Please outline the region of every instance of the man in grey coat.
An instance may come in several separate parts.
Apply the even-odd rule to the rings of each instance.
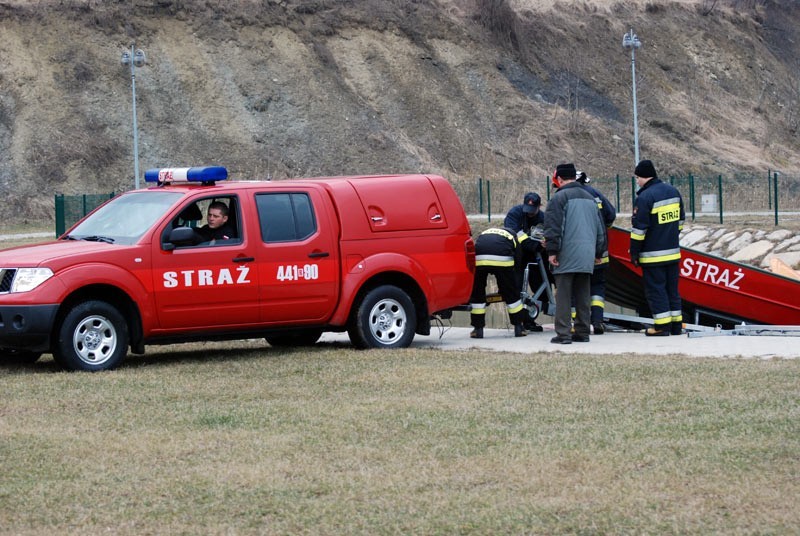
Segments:
[[[555,279],[557,289],[555,319],[556,336],[551,339],[551,343],[566,344],[573,342],[589,342],[590,326],[590,280],[595,264],[599,263],[608,245],[600,212],[593,196],[576,181],[576,169],[573,163],[558,165],[553,175],[553,186],[558,189],[547,204],[544,226],[545,246]],[[574,334],[572,330],[571,306],[574,298],[576,314]]]

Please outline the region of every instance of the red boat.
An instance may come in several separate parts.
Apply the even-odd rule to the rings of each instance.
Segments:
[[[800,281],[761,269],[681,246],[679,290],[683,301],[683,314],[684,322],[697,324],[730,326],[741,323],[771,325],[800,325]],[[606,301],[633,310],[643,317],[651,317],[644,294],[644,287],[640,268],[633,267],[629,257],[630,231],[617,227],[609,229],[609,246],[610,262],[607,270]]]

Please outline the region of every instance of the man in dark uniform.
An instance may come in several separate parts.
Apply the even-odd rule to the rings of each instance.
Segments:
[[[647,336],[659,336],[678,335],[682,333],[682,305],[678,290],[680,253],[679,237],[685,218],[684,207],[680,193],[676,188],[658,179],[654,166],[650,160],[643,160],[637,164],[634,174],[639,187],[632,215],[632,227],[630,237],[630,247],[631,263],[642,268],[646,297],[655,325],[645,331]]]
[[[229,209],[227,205],[220,201],[214,201],[209,206],[207,213],[207,224],[197,230],[201,242],[213,242],[217,240],[236,238],[235,231],[228,222],[229,214]]]
[[[605,303],[605,270],[609,262],[609,254],[606,248],[600,263],[595,265],[590,281],[591,303],[591,322],[594,335],[600,335],[604,333],[605,327],[603,323]],[[577,171],[577,182],[581,183],[586,190],[595,197],[604,223],[606,227],[606,239],[608,238],[607,229],[611,227],[616,217],[616,209],[604,195],[589,184],[592,180],[582,171]]]
[[[516,234],[505,228],[491,228],[482,232],[475,241],[476,259],[476,268],[472,292],[470,299],[471,324],[474,328],[470,334],[470,338],[483,338],[487,305],[486,300],[486,286],[489,274],[495,275],[499,291],[506,305],[510,321],[514,328],[515,338],[527,335],[523,326],[524,309],[520,294],[520,289],[517,283],[516,266],[520,261],[522,250]],[[530,244],[532,240],[524,240]]]
[[[528,263],[537,263],[540,258],[536,253],[544,251],[541,244],[531,238],[534,234],[533,230],[538,227],[542,227],[544,223],[544,213],[540,210],[541,198],[536,192],[527,192],[524,197],[523,203],[512,207],[508,212],[504,220],[504,227],[514,232],[520,240],[533,240],[532,247],[523,248],[525,252],[517,266],[517,278],[518,288],[522,291],[524,269]],[[539,288],[543,280],[537,267],[529,271],[529,285],[534,292]],[[527,316],[525,322],[525,330],[540,332],[544,329]],[[542,311],[546,314],[549,307],[548,295],[545,293],[540,296]],[[552,276],[549,270],[549,266],[545,262],[545,269],[549,280],[552,284]]]

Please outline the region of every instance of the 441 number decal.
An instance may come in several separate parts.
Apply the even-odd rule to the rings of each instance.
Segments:
[[[313,280],[319,279],[319,269],[318,265],[312,264],[307,264],[305,265],[279,265],[277,272],[276,279],[280,281]]]

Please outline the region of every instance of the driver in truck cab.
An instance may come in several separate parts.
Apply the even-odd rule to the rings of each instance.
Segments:
[[[199,242],[212,242],[219,240],[235,238],[235,231],[228,222],[229,216],[229,209],[227,205],[220,201],[214,201],[209,206],[207,213],[207,224],[196,231],[200,238]]]

